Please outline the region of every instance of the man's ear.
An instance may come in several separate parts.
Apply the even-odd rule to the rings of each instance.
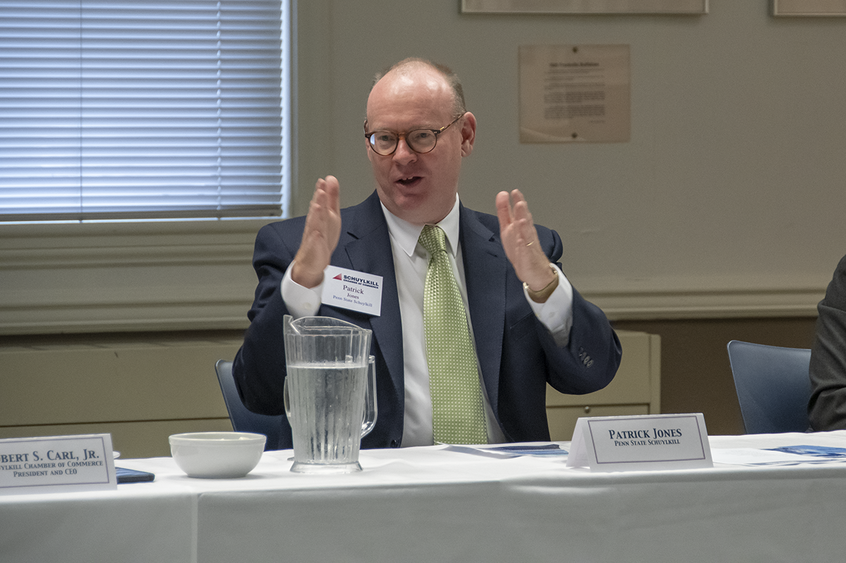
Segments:
[[[462,141],[461,148],[463,157],[469,156],[472,152],[475,140],[476,128],[476,117],[470,112],[466,112],[462,119],[462,125],[461,129]]]

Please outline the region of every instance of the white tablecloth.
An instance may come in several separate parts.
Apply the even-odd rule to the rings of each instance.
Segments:
[[[715,467],[701,470],[603,473],[565,467],[563,457],[522,456],[501,460],[437,447],[361,451],[362,473],[338,476],[310,476],[290,473],[290,451],[266,452],[257,468],[245,478],[228,480],[191,479],[181,473],[170,458],[119,460],[120,466],[156,472],[156,482],[120,485],[116,491],[0,496],[0,561],[20,563],[115,561],[124,562],[255,562],[358,561],[425,562],[558,561],[590,562],[841,561],[846,557],[846,462],[754,467],[715,463]],[[800,444],[846,447],[846,432],[710,437],[715,460],[727,459],[719,453]]]

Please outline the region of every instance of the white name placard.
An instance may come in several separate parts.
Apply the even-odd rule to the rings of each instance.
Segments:
[[[328,305],[361,312],[375,316],[379,316],[381,312],[382,276],[337,267],[331,265],[324,270],[324,283],[322,293],[322,303]]]
[[[707,432],[702,413],[678,414],[579,418],[574,433],[568,458],[567,465],[573,467],[589,466],[592,471],[662,470],[713,467]]]
[[[44,493],[116,489],[117,482],[110,434],[93,434],[89,435],[0,439],[0,494]]]

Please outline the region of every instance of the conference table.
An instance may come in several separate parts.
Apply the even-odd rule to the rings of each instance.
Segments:
[[[170,458],[117,459],[118,466],[155,472],[154,482],[118,485],[117,490],[0,496],[0,561],[20,563],[73,562],[367,562],[457,562],[542,561],[585,562],[843,561],[846,553],[846,458],[836,456],[846,452],[846,430],[828,433],[710,436],[713,468],[602,473],[566,466],[568,442],[558,442],[559,451],[542,448],[520,452],[483,448],[440,446],[361,451],[362,472],[345,475],[307,475],[290,473],[291,450],[265,452],[258,466],[246,478],[221,480],[188,478]],[[824,446],[835,454],[821,457],[771,451],[783,446]]]

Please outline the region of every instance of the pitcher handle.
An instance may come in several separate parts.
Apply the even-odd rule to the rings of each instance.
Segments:
[[[370,355],[368,359],[368,370],[367,385],[365,393],[365,406],[363,416],[362,429],[361,436],[362,438],[371,432],[375,426],[376,421],[378,414],[378,409],[376,397],[376,381],[375,356]]]

